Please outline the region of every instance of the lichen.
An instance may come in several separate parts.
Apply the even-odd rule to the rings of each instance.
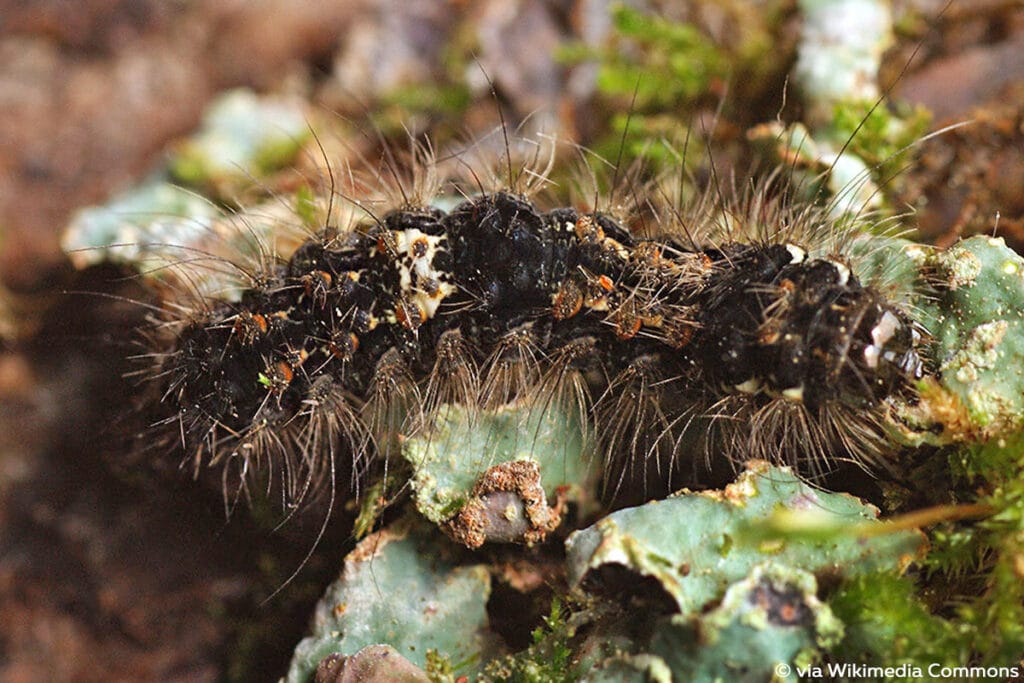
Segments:
[[[464,406],[446,406],[425,434],[405,440],[402,447],[403,458],[413,467],[412,483],[417,508],[427,519],[439,525],[459,541],[476,548],[487,540],[537,542],[558,525],[565,502],[569,501],[586,506],[593,504],[599,469],[591,457],[589,442],[577,415],[557,402],[551,402],[543,412],[526,404],[505,406],[494,410],[470,413]],[[515,508],[514,520],[501,521],[510,504]]]
[[[865,535],[876,522],[878,511],[848,495],[820,493],[803,482],[791,471],[759,462],[750,464],[734,484],[719,492],[684,493],[671,498],[612,513],[593,526],[570,535],[567,543],[569,579],[576,586],[590,573],[606,564],[620,565],[639,575],[655,578],[683,616],[695,614],[722,596],[722,588],[749,575],[753,568],[767,560],[806,571],[852,576],[886,567],[897,572],[923,553],[925,546],[921,533],[901,531],[870,537]],[[788,526],[773,538],[778,542],[765,545],[764,538],[751,538],[751,526],[775,519],[784,514]],[[801,536],[792,533],[795,520],[811,520],[817,527],[825,527],[825,533]]]
[[[314,614],[312,634],[297,645],[286,682],[297,683],[308,681],[318,664],[332,652],[350,656],[371,645],[387,644],[418,667],[426,667],[428,649],[443,653],[452,661],[467,663],[466,671],[471,672],[500,651],[496,638],[488,628],[486,604],[490,589],[490,575],[482,565],[460,566],[445,560],[438,548],[444,541],[426,527],[407,520],[367,537],[347,556],[341,578],[327,589]]]
[[[929,287],[917,301],[919,319],[933,340],[939,372],[937,379],[922,383],[919,403],[905,408],[906,423],[924,426],[917,431],[933,442],[980,441],[1007,435],[1019,429],[1024,419],[1024,277],[1024,260],[1007,247],[1001,239],[977,236],[963,241],[949,250],[934,250],[922,261],[922,277]]]
[[[310,134],[306,111],[301,101],[259,96],[245,88],[222,94],[207,108],[200,131],[179,143],[169,161],[169,169],[174,179],[192,186],[212,191],[215,196],[227,199],[249,185],[284,167],[293,160]]]

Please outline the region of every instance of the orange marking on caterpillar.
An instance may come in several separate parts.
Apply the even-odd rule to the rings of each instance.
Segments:
[[[584,298],[581,289],[572,281],[570,280],[563,283],[554,298],[552,313],[556,320],[564,320],[573,317],[579,312],[582,307]]]

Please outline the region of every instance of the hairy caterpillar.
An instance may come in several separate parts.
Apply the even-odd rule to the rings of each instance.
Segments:
[[[431,204],[438,170],[430,160],[422,163],[412,187],[392,187],[393,208],[368,211],[343,228],[325,224],[284,258],[261,244],[259,264],[237,264],[247,281],[237,298],[198,297],[185,321],[179,315],[152,335],[151,375],[172,415],[165,422],[196,465],[225,461],[243,476],[279,473],[286,501],[299,501],[333,474],[342,454],[357,476],[375,455],[387,455],[395,437],[428,429],[435,413],[450,402],[481,410],[525,400],[541,409],[554,400],[568,400],[591,422],[604,458],[608,490],[651,475],[695,486],[704,474],[757,457],[797,466],[806,475],[817,475],[840,457],[875,465],[886,441],[881,419],[892,400],[909,397],[927,362],[922,335],[902,303],[890,299],[880,283],[862,283],[851,268],[846,243],[858,225],[837,228],[827,209],[792,201],[771,181],[732,201],[712,190],[688,205],[669,199],[670,191],[648,186],[631,219],[592,209],[537,206],[534,191],[482,190],[445,211]]]

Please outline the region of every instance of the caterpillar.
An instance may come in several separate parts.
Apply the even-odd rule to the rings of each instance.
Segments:
[[[886,444],[884,415],[894,401],[910,398],[929,362],[923,332],[885,282],[860,280],[851,264],[848,244],[859,228],[857,219],[840,228],[828,209],[794,201],[771,180],[730,201],[713,189],[686,205],[661,188],[647,187],[632,216],[611,211],[539,204],[536,191],[507,187],[481,188],[445,210],[432,203],[439,168],[427,160],[410,187],[392,187],[393,208],[374,212],[361,202],[362,218],[312,231],[285,259],[263,245],[257,262],[236,265],[247,277],[237,297],[198,296],[184,321],[178,311],[151,334],[150,377],[170,415],[163,423],[196,466],[223,462],[246,477],[279,474],[285,501],[298,502],[333,476],[343,455],[357,480],[375,457],[386,459],[396,437],[428,430],[434,416],[449,403],[484,411],[518,400],[542,407],[554,400],[569,400],[592,426],[605,467],[606,490],[614,492],[638,477],[700,485],[703,475],[756,457],[791,465],[815,477],[843,458],[869,468],[882,465]]]

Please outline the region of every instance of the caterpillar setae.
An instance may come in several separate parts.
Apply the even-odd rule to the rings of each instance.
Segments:
[[[872,468],[885,452],[884,415],[894,400],[909,398],[928,363],[923,336],[904,304],[880,281],[862,281],[851,266],[849,244],[863,218],[839,227],[827,208],[790,200],[778,182],[761,183],[735,200],[714,189],[687,203],[669,199],[671,192],[648,186],[631,216],[587,208],[540,205],[537,192],[484,188],[442,211],[420,181],[390,193],[400,197],[386,210],[367,210],[345,227],[327,224],[307,235],[287,258],[263,250],[259,263],[236,264],[247,277],[237,298],[197,297],[183,320],[179,309],[151,333],[150,375],[170,416],[164,422],[196,465],[225,461],[244,475],[279,473],[287,500],[298,501],[335,473],[336,459],[344,456],[357,475],[392,446],[394,437],[429,429],[433,416],[451,402],[480,411],[523,400],[541,408],[553,400],[569,400],[590,424],[605,463],[606,488],[614,492],[630,479],[656,477],[699,485],[701,474],[755,458],[793,465],[811,477],[843,457]],[[438,171],[429,160],[418,175],[432,177]]]

